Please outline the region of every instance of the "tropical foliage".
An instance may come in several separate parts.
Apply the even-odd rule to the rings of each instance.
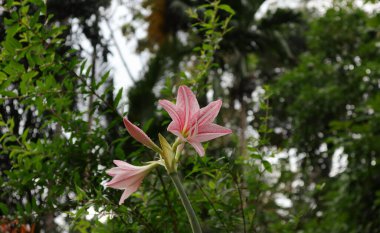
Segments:
[[[215,122],[232,130],[232,134],[204,144],[206,151],[186,145],[178,166],[178,172],[204,232],[353,232],[369,233],[380,232],[380,161],[380,89],[379,34],[380,17],[376,10],[365,10],[352,0],[335,1],[325,10],[308,8],[306,2],[295,9],[276,9],[261,13],[264,1],[230,1],[146,0],[134,5],[119,1],[120,6],[127,6],[131,15],[122,28],[126,40],[130,39],[143,24],[147,35],[139,38],[137,53],[150,54],[142,73],[128,90],[114,88],[112,68],[108,64],[112,43],[102,34],[101,25],[109,20],[104,12],[116,1],[77,1],[8,0],[1,2],[0,13],[0,232],[13,223],[15,228],[40,232],[191,232],[185,210],[165,169],[158,167],[146,176],[137,191],[119,205],[121,192],[104,186],[110,178],[105,171],[113,166],[113,160],[122,161],[142,167],[159,156],[134,140],[123,125],[123,117],[128,115],[128,124],[136,124],[155,142],[159,141],[159,133],[173,143],[176,137],[166,130],[175,114],[171,109],[176,101],[174,97],[181,85],[188,85],[196,95],[200,106],[221,107]],[[89,41],[85,49],[77,38]],[[171,125],[171,132],[185,132]]]

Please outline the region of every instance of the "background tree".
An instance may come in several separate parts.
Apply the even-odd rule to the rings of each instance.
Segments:
[[[297,200],[305,203],[308,208],[312,207],[303,221],[309,227],[322,222],[318,228],[321,233],[328,230],[336,232],[379,232],[379,225],[371,218],[378,214],[377,198],[376,194],[380,188],[377,181],[379,168],[377,162],[379,153],[377,144],[378,136],[378,129],[377,125],[378,117],[376,110],[380,104],[378,96],[378,71],[376,58],[379,54],[379,49],[375,46],[379,39],[377,34],[379,15],[370,15],[362,10],[354,7],[339,7],[327,11],[324,16],[312,22],[306,36],[308,49],[300,58],[299,64],[293,69],[281,76],[274,84],[275,93],[273,100],[274,111],[273,125],[282,129],[281,135],[285,140],[286,146],[296,148],[298,154],[302,154],[300,176],[305,188],[310,190],[310,186],[325,186],[308,194],[302,191],[301,195],[311,196],[311,200],[305,202],[305,196],[301,200],[297,193]],[[333,164],[339,150],[343,150],[339,157],[347,159],[347,166],[341,174],[334,174]],[[318,230],[310,228],[310,233]],[[287,124],[292,127],[287,129]]]

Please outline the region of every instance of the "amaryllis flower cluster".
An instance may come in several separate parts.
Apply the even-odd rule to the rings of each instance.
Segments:
[[[153,169],[159,165],[164,165],[169,174],[177,171],[177,163],[185,143],[187,142],[193,146],[196,151],[200,156],[204,156],[205,151],[201,143],[232,133],[232,130],[213,123],[222,105],[222,100],[213,101],[205,107],[200,108],[197,100],[193,92],[186,86],[180,86],[177,95],[176,104],[166,100],[160,100],[159,103],[168,113],[172,120],[168,127],[168,131],[172,133],[178,137],[174,144],[170,145],[162,135],[158,135],[161,147],[157,146],[140,128],[130,122],[127,118],[123,118],[124,124],[130,135],[142,144],[156,152],[160,155],[160,160],[150,162],[144,166],[135,166],[123,161],[115,160],[114,163],[118,166],[106,171],[113,178],[105,185],[112,188],[124,190],[119,203],[120,204],[134,192],[138,189],[144,177]]]

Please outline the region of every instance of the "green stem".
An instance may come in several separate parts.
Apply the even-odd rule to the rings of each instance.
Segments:
[[[179,178],[178,173],[172,173],[170,174],[169,174],[179,194],[182,201],[182,203],[186,211],[189,221],[191,225],[192,231],[194,233],[202,233],[202,230],[198,221],[195,213],[188,198],[186,194],[183,186]]]
[[[177,138],[174,143],[172,147],[174,152],[175,152],[178,146],[178,145],[182,143],[181,139],[178,137]]]
[[[175,158],[175,163],[178,163],[180,156],[184,146],[185,145],[181,144],[178,146],[177,147],[175,151],[175,156],[174,160]]]

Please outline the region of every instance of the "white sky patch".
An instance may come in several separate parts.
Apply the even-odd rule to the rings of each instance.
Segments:
[[[347,167],[348,163],[348,155],[346,154],[344,154],[344,149],[343,147],[339,147],[334,153],[332,159],[332,165],[331,170],[329,174],[330,177],[333,177],[343,172],[344,172]]]
[[[107,221],[113,217],[113,215],[111,214],[101,214],[99,217],[98,221],[102,223],[106,223]]]
[[[87,209],[88,213],[86,216],[86,219],[89,221],[94,218],[97,214],[97,213],[92,205],[91,207],[90,207]]]
[[[61,214],[56,217],[55,216],[54,222],[62,229],[60,229],[62,233],[68,233],[69,231],[69,225],[67,223],[65,219],[67,216],[67,214],[63,213],[61,213]]]
[[[251,97],[252,101],[257,102],[259,102],[262,98],[262,97],[265,93],[265,91],[262,86],[259,86],[252,92]]]
[[[102,171],[106,169],[106,167],[100,164],[99,163],[97,167],[98,171]]]
[[[300,6],[302,2],[301,0],[284,0],[280,1],[276,0],[267,0],[261,5],[259,9],[254,16],[256,20],[258,20],[262,18],[270,11],[274,11],[279,8],[287,8],[294,9]]]
[[[261,6],[255,15],[255,19],[258,20],[262,18],[269,12],[273,12],[278,9],[281,8],[295,9],[302,8],[316,11],[321,14],[325,12],[325,11],[333,6],[333,0],[307,0],[309,1],[301,0],[266,0]],[[356,0],[355,3],[356,7],[360,8],[367,12],[380,12],[380,3],[367,3],[363,0]]]
[[[257,112],[260,110],[260,103],[263,99],[265,92],[265,90],[261,87],[263,86],[259,86],[251,93],[251,97],[250,100],[254,103],[252,111]],[[249,100],[246,101],[249,102]]]
[[[186,33],[183,31],[178,31],[177,34],[177,36],[180,42],[184,44],[186,44],[189,39],[189,37],[188,33]]]
[[[377,162],[376,164],[376,159],[373,159],[371,162],[372,167],[373,166],[376,166]]]
[[[115,39],[115,42],[111,38],[111,33],[105,21],[101,22],[100,27],[105,38],[110,39],[110,49],[111,53],[108,57],[110,65],[112,66],[112,70],[114,77],[114,85],[117,90],[122,87],[125,89],[133,85],[133,81],[129,76],[123,64],[122,58],[120,56],[115,45],[117,43],[122,53],[122,55],[134,79],[137,80],[140,74],[144,61],[141,55],[136,53],[137,42],[138,38],[144,37],[146,33],[142,30],[137,30],[135,36],[129,38],[129,40],[123,35],[121,29],[124,24],[131,21],[132,14],[128,7],[120,5],[119,1],[113,0],[109,9],[106,10],[105,14],[110,23],[111,29]]]
[[[319,148],[319,152],[320,152],[322,153],[327,152],[328,148],[327,149],[327,144],[326,143],[322,143]]]
[[[365,3],[365,1],[361,0],[357,0],[356,3],[357,6],[363,9],[368,12],[379,12],[380,10],[380,2],[376,3]]]
[[[0,0],[0,15],[2,15],[4,11],[4,8],[2,7],[3,3],[3,0]]]
[[[92,206],[87,209],[88,213],[86,216],[86,218],[89,222],[90,221],[94,218],[97,217],[97,221],[98,220],[102,223],[108,222],[106,221],[114,216],[110,213],[104,213],[102,208],[98,211],[94,210],[96,209]]]
[[[293,148],[292,148],[288,150],[289,159],[289,163],[290,171],[294,172],[294,173],[298,171],[298,164],[299,158],[297,156],[297,150]]]
[[[66,131],[62,126],[62,133],[65,137],[66,139],[70,139],[72,134],[72,132],[70,132]]]
[[[282,193],[278,193],[274,195],[275,197],[275,202],[279,207],[286,208],[291,208],[293,205],[292,201],[287,197],[283,194]]]
[[[81,46],[87,50],[82,54],[82,56],[89,57],[89,55],[92,49],[92,47],[89,41],[84,35],[82,30],[79,24],[80,20],[76,18],[72,18],[71,20],[70,18],[71,31],[71,35],[70,39],[74,40],[72,41],[68,40],[66,43],[69,45],[72,45],[74,49],[80,50],[81,48],[79,47]],[[80,45],[76,43],[73,41],[80,41]]]
[[[306,4],[306,8],[310,9],[314,9],[319,11],[322,12],[323,12],[329,8],[331,8],[333,4],[332,5],[332,0],[317,0],[319,1],[314,0],[312,1],[308,1]]]
[[[297,179],[293,181],[291,185],[293,189],[297,189],[299,187],[303,187],[304,185],[304,181],[300,179]]]
[[[255,128],[254,130],[254,127],[250,125],[248,125],[245,133],[245,137],[248,138],[252,137],[253,138],[257,139],[259,138],[259,134]]]
[[[206,96],[208,102],[214,101],[213,100],[214,90],[211,89],[207,91]]]
[[[236,110],[240,110],[241,108],[241,104],[238,100],[234,100],[234,109]]]
[[[233,74],[228,72],[224,72],[221,77],[221,81],[222,80],[220,84],[222,88],[226,89],[232,87],[233,85],[234,78]]]
[[[265,159],[267,160],[273,165],[279,164],[279,160],[285,158],[289,157],[288,156],[288,153],[284,151],[280,151],[280,152],[274,154],[274,157],[266,157]]]

